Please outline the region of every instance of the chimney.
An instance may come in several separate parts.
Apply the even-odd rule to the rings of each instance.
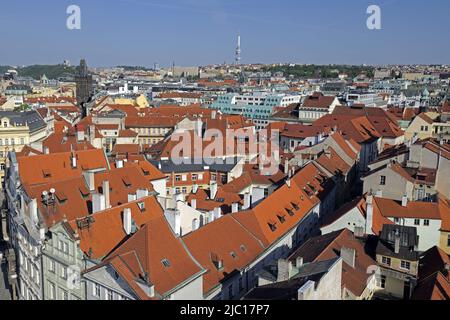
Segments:
[[[361,226],[355,226],[354,231],[354,236],[357,238],[363,238],[365,234],[365,228]]]
[[[408,203],[408,200],[407,195],[403,195],[402,200],[402,207],[407,207]]]
[[[395,243],[394,244],[394,248],[395,254],[399,254],[400,248],[400,234],[399,229],[396,229],[395,232],[394,239]]]
[[[244,196],[244,203],[243,210],[246,210],[250,208],[251,206],[251,197],[250,193],[245,193]]]
[[[216,207],[215,209],[214,207],[214,215],[215,219],[217,219],[221,218],[222,214],[221,208],[220,207]]]
[[[217,114],[215,110],[214,109],[211,113],[211,119],[214,119],[212,120],[216,119],[216,114]]]
[[[104,180],[102,186],[103,193],[105,200],[105,207],[106,209],[111,208],[110,199],[110,185],[108,180]]]
[[[285,175],[288,175],[289,173],[289,160],[287,159],[285,159],[284,172]]]
[[[235,213],[239,211],[239,204],[237,203],[232,203],[232,213]]]
[[[281,282],[286,281],[290,279],[290,274],[292,273],[292,269],[293,267],[291,262],[287,260],[283,259],[279,259],[278,262],[278,267],[277,282]]]
[[[210,199],[215,199],[217,192],[218,186],[217,188],[217,183],[215,182],[211,182],[210,185]]]
[[[342,247],[341,250],[340,255],[344,262],[346,263],[353,268],[355,268],[356,250],[352,248],[350,248]]]
[[[132,222],[131,209],[129,208],[125,208],[123,214],[123,227],[126,234],[129,235],[131,234]]]
[[[198,185],[196,184],[195,183],[192,187],[192,193],[196,194],[198,190]]]
[[[88,172],[84,172],[83,174],[85,178],[87,186],[88,186],[90,192],[96,191],[95,190],[95,173],[90,171],[86,171]]]
[[[105,196],[102,194],[95,193],[92,197],[92,203],[93,213],[96,213],[105,210]]]
[[[135,194],[128,194],[128,202],[132,202],[137,200],[137,195]]]
[[[291,185],[291,179],[290,178],[286,180],[286,184],[290,189]]]
[[[75,152],[72,151],[71,156],[71,164],[72,168],[76,168],[77,166],[77,160]]]
[[[95,127],[94,125],[90,125],[89,128],[89,140],[92,145],[95,138]]]
[[[192,199],[191,201],[191,205],[190,206],[194,209],[198,208],[197,207],[197,200],[196,199]]]
[[[83,129],[84,128],[77,128],[77,142],[83,142],[85,139],[85,133]]]
[[[365,233],[368,234],[373,234],[372,230],[373,222],[373,197],[371,194],[367,196],[366,203],[366,218]]]
[[[117,169],[122,168],[123,168],[123,160],[117,159],[116,160],[116,167]]]
[[[48,147],[44,147],[44,154],[49,154],[50,152],[49,153],[49,148]]]
[[[299,267],[303,266],[303,257],[300,257],[300,256],[296,258],[296,268],[301,268]]]
[[[195,124],[195,128],[197,136],[201,138],[202,136],[203,122],[199,119],[197,119]]]
[[[137,200],[147,197],[148,197],[149,193],[147,189],[138,189],[136,192]]]

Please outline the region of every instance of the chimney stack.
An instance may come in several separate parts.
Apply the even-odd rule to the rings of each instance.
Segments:
[[[366,218],[365,233],[368,234],[373,234],[372,228],[373,226],[373,197],[370,193],[367,197],[366,202]]]
[[[246,210],[250,208],[251,206],[251,197],[250,193],[245,193],[244,196],[244,203],[243,210]]]
[[[211,200],[215,199],[217,192],[218,189],[217,184],[216,182],[211,182],[210,185],[210,198]]]
[[[288,175],[289,173],[289,160],[287,159],[285,159],[284,171],[285,175]]]
[[[403,194],[402,201],[402,207],[407,207],[408,203],[408,198],[406,194],[404,196]]]
[[[192,193],[196,194],[198,190],[198,185],[196,184],[195,183],[192,187]]]
[[[77,168],[77,160],[75,152],[72,151],[71,156],[71,164],[72,168]]]
[[[197,200],[196,199],[192,199],[191,202],[191,207],[194,209],[198,208],[197,207]]]
[[[105,207],[106,209],[111,208],[110,199],[110,185],[108,180],[104,180],[102,185],[103,193],[103,194],[105,198]]]
[[[279,259],[278,262],[278,267],[277,282],[281,282],[289,280],[291,275],[293,266],[292,267],[292,262],[289,261],[284,259]]]
[[[296,268],[301,268],[299,267],[303,266],[303,257],[297,257],[296,260]]]
[[[117,159],[116,160],[116,167],[117,169],[122,168],[123,168],[123,160]]]
[[[95,193],[92,197],[92,203],[93,213],[97,213],[98,212],[103,211],[106,209],[105,204],[105,196],[102,194]]]
[[[127,235],[130,235],[132,230],[131,229],[132,222],[131,209],[129,208],[125,208],[123,214],[123,226],[124,230]]]
[[[239,211],[239,204],[237,203],[232,203],[232,213],[235,213]]]
[[[399,229],[396,229],[395,232],[394,239],[395,243],[394,246],[395,254],[399,254],[400,248],[400,234]]]

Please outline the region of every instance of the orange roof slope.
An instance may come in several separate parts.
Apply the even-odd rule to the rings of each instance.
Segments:
[[[98,169],[108,169],[108,162],[103,151],[99,149],[93,149],[91,150],[73,151],[77,159],[77,166],[73,169],[71,159],[72,152],[38,155],[31,157],[25,157],[17,158],[21,182],[25,185],[32,185],[53,182],[70,178],[80,177],[83,171]]]
[[[207,293],[222,281],[227,275],[248,265],[263,251],[263,245],[234,219],[231,215],[226,215],[183,237],[183,239],[188,249],[194,257],[208,272],[204,275],[203,286],[203,290],[205,294]],[[223,269],[217,269],[217,261],[222,261],[223,265]]]

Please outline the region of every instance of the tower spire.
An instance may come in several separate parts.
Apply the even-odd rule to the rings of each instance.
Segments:
[[[241,37],[239,32],[237,40],[237,44],[235,60],[235,64],[238,65],[240,64],[241,60]]]

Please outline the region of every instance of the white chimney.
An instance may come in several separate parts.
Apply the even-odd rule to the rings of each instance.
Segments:
[[[195,183],[192,187],[192,193],[196,194],[198,190],[198,185],[196,184]]]
[[[110,199],[110,185],[108,180],[104,180],[102,185],[103,193],[103,194],[105,198],[105,207],[106,209],[111,208]]]
[[[214,210],[214,213],[215,219],[219,219],[222,215],[221,209],[220,207],[216,207]]]
[[[123,168],[124,163],[123,160],[117,159],[116,159],[116,168]]]
[[[78,129],[77,132],[77,142],[83,142],[85,139],[85,134],[84,130],[80,129]]]
[[[105,204],[105,196],[102,194],[95,193],[94,195],[93,193],[92,199],[93,213],[96,213],[102,211],[106,209]]]
[[[251,197],[250,193],[245,193],[244,196],[244,203],[243,210],[246,210],[250,208],[251,204]]]
[[[217,114],[215,110],[214,109],[211,113],[211,119],[216,119],[216,114]]]
[[[123,227],[126,234],[129,235],[131,234],[132,221],[131,210],[130,208],[125,208],[123,214]]]
[[[365,230],[366,234],[373,234],[372,228],[373,224],[373,197],[372,195],[368,195],[366,201],[366,221]]]
[[[284,171],[285,175],[288,175],[289,173],[289,160],[287,159],[285,159]]]
[[[239,211],[239,204],[237,203],[232,203],[232,213],[235,213]]]
[[[90,171],[83,173],[86,182],[90,192],[93,192],[95,189],[95,173]]]
[[[138,189],[136,193],[137,197],[137,200],[147,197],[148,197],[149,193],[147,189]]]
[[[296,268],[301,268],[299,267],[303,266],[303,257],[300,257],[300,256],[296,258]]]
[[[190,206],[194,209],[198,208],[197,207],[197,200],[196,199],[192,199],[191,202]]]
[[[215,199],[217,192],[218,189],[217,184],[216,182],[211,182],[210,185],[210,199]]]
[[[71,164],[72,168],[76,168],[77,166],[77,160],[75,152],[72,152],[71,155]]]
[[[137,195],[135,194],[128,194],[128,202],[132,202],[137,200]]]
[[[408,199],[407,195],[403,195],[402,200],[402,205],[403,207],[407,207],[408,203]]]
[[[286,180],[286,184],[290,189],[291,185],[291,179],[290,178]]]

